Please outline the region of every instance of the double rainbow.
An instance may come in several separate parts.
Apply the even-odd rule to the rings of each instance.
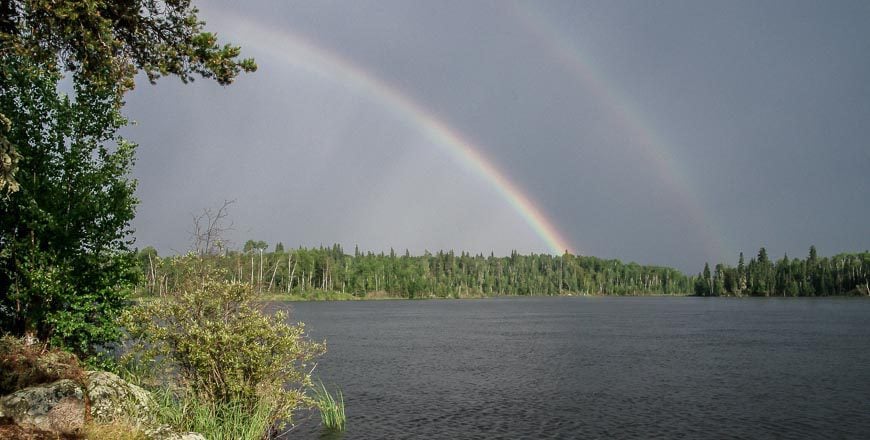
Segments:
[[[316,45],[302,36],[285,29],[280,29],[239,17],[221,23],[223,29],[232,29],[234,33],[246,47],[253,47],[256,51],[266,53],[291,65],[303,68],[325,77],[332,78],[362,94],[369,96],[394,112],[420,131],[432,143],[442,147],[469,169],[481,176],[522,218],[553,254],[578,251],[559,232],[555,226],[520,188],[512,182],[488,159],[483,155],[475,144],[400,90],[382,81],[355,63],[335,53]]]
[[[515,18],[528,34],[534,36],[551,55],[571,71],[578,82],[610,110],[610,116],[632,140],[638,154],[644,155],[655,168],[659,179],[680,204],[680,210],[697,230],[698,236],[703,237],[706,256],[723,261],[729,258],[722,253],[726,250],[721,240],[722,234],[717,232],[722,230],[710,216],[686,171],[687,166],[681,166],[676,155],[672,153],[673,146],[650,124],[638,105],[622,92],[583,49],[576,43],[576,39],[569,37],[541,11],[537,9],[538,3],[526,1],[507,2]]]

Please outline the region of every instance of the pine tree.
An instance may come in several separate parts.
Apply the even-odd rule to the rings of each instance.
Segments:
[[[704,296],[712,296],[713,292],[713,284],[711,276],[711,272],[709,266],[709,264],[705,262],[705,265],[703,271],[703,275],[702,275],[704,283],[705,290],[704,292]]]

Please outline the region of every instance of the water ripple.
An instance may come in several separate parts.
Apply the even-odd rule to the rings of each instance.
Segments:
[[[346,438],[543,439],[598,438],[652,439],[867,438],[870,428],[870,301],[818,300],[783,301],[674,298],[527,298],[450,301],[396,301],[294,304],[292,319],[306,322],[313,337],[328,340],[329,351],[317,368],[325,383],[340,385],[345,395],[349,430],[341,435],[321,433],[316,415],[299,414],[293,438]],[[273,308],[287,308],[288,304],[272,304]]]

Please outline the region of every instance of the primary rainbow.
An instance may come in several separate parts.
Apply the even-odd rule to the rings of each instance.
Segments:
[[[351,61],[335,53],[316,45],[305,38],[288,30],[275,28],[263,23],[256,23],[238,16],[234,16],[230,19],[222,20],[221,29],[231,29],[245,45],[270,54],[289,64],[306,69],[318,75],[338,81],[368,95],[394,111],[425,135],[433,144],[441,146],[468,168],[476,173],[489,183],[497,192],[526,222],[552,253],[559,255],[566,251],[574,253],[575,249],[561,235],[553,224],[521,189],[512,182],[487,159],[473,143],[399,89],[384,82]]]
[[[640,153],[648,156],[649,162],[655,166],[660,179],[677,198],[682,206],[681,211],[686,214],[706,242],[705,247],[708,255],[724,260],[728,258],[723,254],[725,248],[721,240],[722,234],[716,232],[721,230],[703,207],[702,198],[696,194],[686,172],[680,166],[668,143],[657,132],[643,115],[639,107],[614,84],[609,81],[604,73],[595,64],[592,58],[581,49],[573,39],[561,32],[555,24],[533,6],[537,3],[526,1],[508,2],[509,9],[529,33],[537,37],[561,63],[570,69],[589,92],[593,93],[599,101],[607,105],[615,121],[619,122],[622,128],[634,140],[633,145],[641,148]]]

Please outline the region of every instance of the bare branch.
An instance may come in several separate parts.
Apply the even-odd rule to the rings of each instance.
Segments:
[[[226,233],[233,229],[234,224],[230,221],[227,225],[228,210],[229,206],[236,202],[233,200],[225,200],[218,209],[208,208],[204,208],[200,214],[196,215],[192,214],[193,230],[190,232],[192,241],[191,250],[200,256],[213,255],[219,255],[227,246]]]

